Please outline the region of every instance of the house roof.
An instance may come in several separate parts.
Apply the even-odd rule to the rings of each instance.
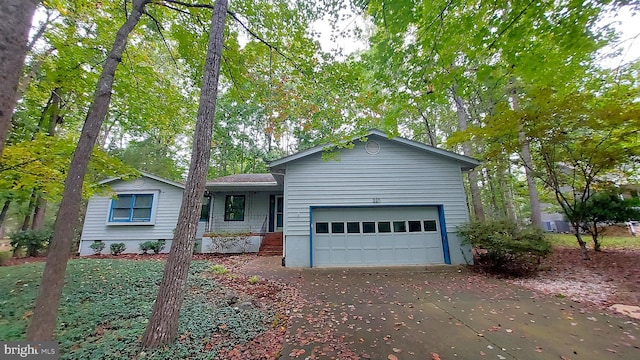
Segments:
[[[249,187],[272,186],[277,185],[277,181],[272,174],[267,173],[265,174],[237,174],[220,177],[206,182],[207,187],[240,187],[244,186]]]
[[[182,183],[167,179],[147,172],[138,170],[140,171],[138,172],[143,176],[161,182],[177,187],[183,189],[185,188],[185,185]],[[105,184],[118,180],[122,180],[122,178],[120,177],[113,177],[111,178],[105,179],[99,182],[99,184]]]
[[[422,143],[400,137],[394,137],[390,138],[385,132],[376,129],[372,129],[364,137],[378,136],[422,151],[451,159],[452,160],[459,162],[462,170],[470,170],[481,164],[481,162],[474,158],[459,154]],[[267,165],[271,168],[275,168],[285,164],[320,152],[331,147],[335,146],[335,144],[326,144],[324,145],[318,146],[272,161]],[[363,137],[359,137],[352,140],[357,140]]]

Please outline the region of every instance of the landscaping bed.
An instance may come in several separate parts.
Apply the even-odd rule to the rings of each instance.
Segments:
[[[163,359],[189,358],[194,359],[226,358],[259,359],[278,358],[287,324],[286,305],[295,300],[296,293],[286,285],[234,272],[253,256],[246,255],[225,257],[197,256],[190,269],[188,290],[181,313],[177,340],[174,344],[155,350],[141,351],[139,341],[145,329],[162,275],[166,255],[147,255],[72,259],[69,263],[66,279],[67,285],[63,291],[56,338],[60,343],[62,359],[96,358]],[[37,292],[44,264],[38,262],[0,268],[0,340],[23,340]],[[225,274],[214,274],[211,270],[213,264],[219,264],[229,271]]]

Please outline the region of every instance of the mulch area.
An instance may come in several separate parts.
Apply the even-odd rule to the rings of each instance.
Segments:
[[[640,305],[640,249],[610,249],[604,248],[601,252],[589,251],[590,260],[583,260],[581,251],[576,248],[556,248],[552,254],[542,262],[541,271],[533,278],[511,281],[533,290],[562,297],[567,297],[575,301],[604,308],[613,304]]]

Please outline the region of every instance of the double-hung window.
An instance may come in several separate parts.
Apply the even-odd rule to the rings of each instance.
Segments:
[[[225,206],[224,221],[244,221],[245,205],[245,195],[227,195],[225,199]]]
[[[153,193],[137,193],[133,194],[118,194],[117,198],[111,200],[111,210],[110,208],[108,223],[136,223],[149,224],[153,222],[153,210],[155,197]]]

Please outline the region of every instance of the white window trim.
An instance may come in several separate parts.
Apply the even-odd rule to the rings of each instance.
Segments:
[[[118,195],[127,195],[146,194],[150,194],[153,196],[152,201],[151,216],[150,221],[138,221],[134,222],[110,221],[110,217],[114,199],[110,197],[108,204],[106,218],[106,225],[111,226],[144,226],[155,225],[160,192],[159,190],[122,190],[115,193]]]

